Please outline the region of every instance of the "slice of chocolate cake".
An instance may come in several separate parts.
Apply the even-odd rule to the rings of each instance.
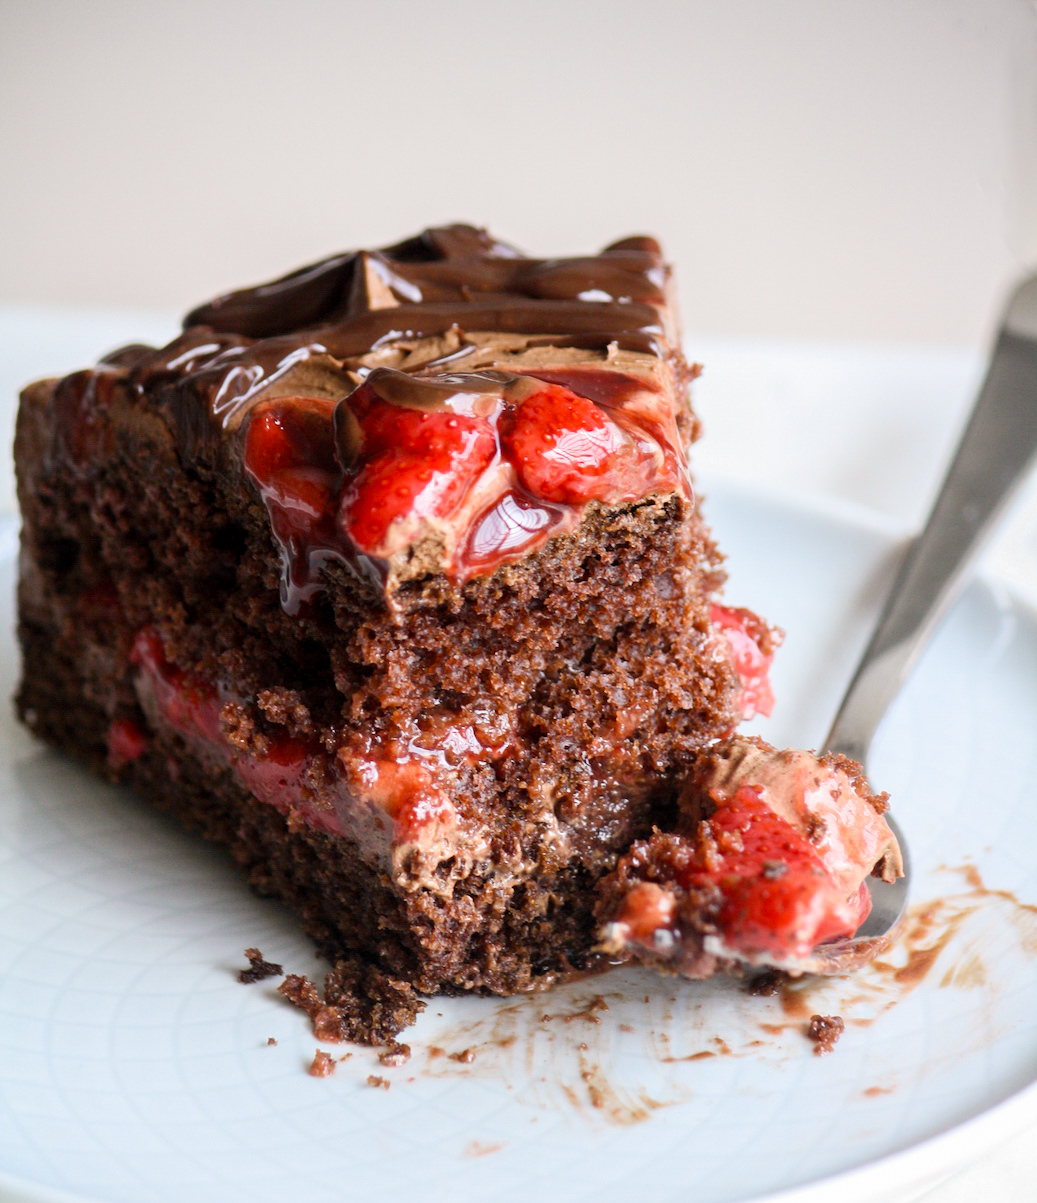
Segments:
[[[680,782],[704,748],[771,701],[766,678],[775,635],[751,613],[719,605],[720,559],[696,506],[685,455],[697,432],[670,294],[671,274],[652,238],[628,238],[589,258],[534,260],[466,225],[433,230],[382,251],[338,255],[264,286],[225,296],[190,313],[183,334],[166,348],[124,347],[91,369],[25,389],[15,451],[24,524],[19,610],[24,669],[17,709],[33,731],[230,848],[256,888],[290,903],[328,956],[349,956],[422,992],[474,989],[511,994],[607,963],[597,946],[596,889],[633,843],[674,821]]]

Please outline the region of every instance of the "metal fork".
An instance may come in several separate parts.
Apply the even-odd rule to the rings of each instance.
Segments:
[[[847,690],[824,745],[824,750],[844,754],[866,766],[871,742],[888,709],[943,616],[958,595],[974,560],[1032,466],[1037,450],[1037,274],[1020,283],[1009,300],[984,383],[924,529],[910,545],[871,638]],[[904,877],[889,885],[874,877],[867,879],[873,906],[868,919],[855,936],[820,947],[801,966],[806,972],[843,973],[876,954],[892,942],[906,909],[910,888],[910,859],[903,831],[887,816],[904,856]]]

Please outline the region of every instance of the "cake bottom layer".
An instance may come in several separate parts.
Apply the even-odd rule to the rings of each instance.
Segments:
[[[177,737],[158,737],[116,776],[149,803],[210,840],[225,846],[258,893],[279,899],[296,911],[321,952],[331,960],[357,957],[429,994],[472,990],[504,995],[540,988],[607,967],[607,960],[593,951],[596,927],[593,913],[598,876],[578,862],[505,888],[492,871],[467,877],[447,897],[422,889],[402,890],[347,837],[325,833],[255,798],[229,768],[208,761]],[[21,717],[39,737],[112,778],[107,756],[110,721],[105,708],[68,684],[77,666],[62,662],[47,631],[22,625],[25,674],[16,702]]]

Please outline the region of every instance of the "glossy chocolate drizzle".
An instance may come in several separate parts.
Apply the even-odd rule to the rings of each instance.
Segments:
[[[318,359],[347,361],[399,342],[443,335],[489,333],[527,337],[532,344],[603,351],[610,346],[672,360],[681,367],[677,328],[667,294],[671,272],[655,239],[640,235],[615,242],[593,257],[532,259],[471,225],[434,228],[383,250],[361,250],[332,256],[269,283],[224,295],[192,310],[184,320],[184,332],[164,349],[126,348],[109,360],[128,370],[131,383],[141,390],[162,393],[187,456],[240,424],[253,398],[300,367]],[[443,370],[445,361],[424,369]]]
[[[193,310],[185,319],[184,327],[205,326],[218,333],[257,339],[277,338],[307,330],[333,354],[342,358],[364,353],[386,338],[440,335],[456,325],[467,331],[565,335],[588,347],[604,347],[614,342],[624,349],[663,354],[677,341],[664,294],[670,271],[654,238],[636,237],[615,242],[594,257],[534,260],[470,225],[435,228],[388,248],[335,255],[259,287],[229,293]]]

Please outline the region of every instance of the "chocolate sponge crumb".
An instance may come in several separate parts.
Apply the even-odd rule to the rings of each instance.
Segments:
[[[390,1089],[390,1084],[389,1080],[383,1077],[375,1075],[369,1075],[366,1080],[369,1086],[386,1090]]]
[[[347,1041],[365,1044],[389,1044],[391,1051],[402,1051],[407,1046],[396,1044],[395,1035],[412,1023],[425,1006],[411,985],[359,960],[338,961],[325,978],[323,999],[314,983],[304,975],[289,974],[278,988],[279,993],[309,1016],[316,1039],[331,1042]]]
[[[323,1005],[322,1001],[316,987],[310,979],[304,975],[288,974],[283,982],[278,988],[278,992],[295,1006],[305,1011],[311,1019],[315,1019]]]
[[[254,983],[272,976],[283,976],[283,969],[281,965],[264,960],[258,948],[246,948],[245,955],[250,963],[249,968],[241,970],[238,975],[239,982],[246,984]]]
[[[309,1067],[307,1072],[311,1075],[317,1077],[325,1077],[329,1076],[334,1072],[336,1065],[335,1061],[327,1052],[317,1049],[313,1061]]]
[[[411,1055],[411,1047],[407,1044],[394,1041],[388,1048],[379,1055],[379,1060],[382,1065],[389,1067],[397,1067],[407,1062]]]
[[[814,1051],[816,1055],[824,1055],[833,1051],[835,1044],[845,1029],[844,1020],[838,1016],[825,1016],[817,1014],[811,1016],[807,1033],[809,1039],[813,1041],[815,1045]]]

